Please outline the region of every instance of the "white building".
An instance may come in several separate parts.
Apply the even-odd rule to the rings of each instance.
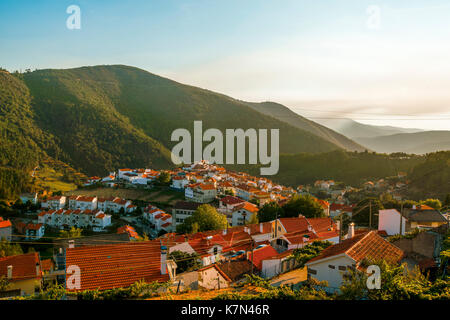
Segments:
[[[400,212],[395,209],[387,209],[383,210],[379,210],[379,216],[378,231],[384,230],[389,236],[399,234],[400,232],[400,223],[402,224],[402,228],[401,235],[405,234],[407,219],[401,216]]]
[[[371,231],[366,233],[362,233],[345,240],[338,244],[333,245],[323,250],[320,255],[308,261],[306,265],[308,272],[308,276],[320,281],[328,281],[328,287],[323,289],[329,292],[339,292],[339,289],[343,282],[343,275],[350,269],[355,269],[365,273],[365,265],[360,263],[369,258],[375,260],[383,259],[391,263],[398,263],[403,257],[403,251],[379,236],[376,231]]]
[[[38,223],[56,228],[62,229],[74,227],[81,228],[92,227],[94,231],[101,231],[105,228],[111,224],[111,216],[106,214],[102,211],[98,210],[82,210],[78,209],[74,210],[65,210],[61,209],[59,210],[55,210],[43,211],[38,214]]]
[[[64,196],[52,196],[41,202],[41,206],[42,208],[51,209],[57,210],[63,208],[66,204],[66,197]]]

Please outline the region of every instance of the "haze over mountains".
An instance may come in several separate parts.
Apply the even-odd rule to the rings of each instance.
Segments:
[[[371,150],[382,153],[402,152],[406,153],[423,154],[431,152],[450,150],[450,131],[426,131],[419,129],[394,127],[390,126],[378,126],[363,124],[350,119],[323,119],[318,122],[348,137]]]

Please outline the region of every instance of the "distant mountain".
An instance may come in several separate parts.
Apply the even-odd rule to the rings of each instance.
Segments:
[[[359,138],[368,138],[391,135],[395,134],[404,133],[412,133],[424,131],[420,129],[407,128],[403,128],[390,126],[379,126],[363,124],[358,122],[351,119],[321,119],[316,121],[323,125],[352,139]]]
[[[373,150],[377,152],[383,153],[402,152],[406,153],[423,154],[439,151],[443,151],[450,150],[450,131],[423,131],[425,132],[411,133],[406,133],[370,138],[355,138],[355,140]]]
[[[366,148],[362,146],[343,135],[324,126],[303,117],[294,112],[285,106],[274,102],[264,102],[262,103],[246,103],[251,107],[259,112],[266,114],[296,127],[314,134],[348,151],[364,151]]]
[[[332,131],[296,115],[294,122],[279,118],[273,113],[266,112],[268,107],[279,110],[285,114],[290,113],[286,107],[271,103],[258,104],[240,101],[218,93],[178,83],[137,68],[121,65],[74,68],[61,70],[51,69],[11,74],[5,71],[0,71],[0,167],[6,175],[0,175],[0,187],[14,181],[13,173],[28,172],[42,161],[50,158],[61,161],[78,171],[91,175],[101,175],[121,167],[145,167],[166,168],[171,167],[170,150],[177,142],[171,142],[171,133],[178,128],[185,128],[192,132],[194,120],[203,120],[203,129],[214,128],[224,131],[229,128],[280,129],[280,152],[287,154],[303,152],[316,153],[345,149],[350,150],[363,150],[356,143]],[[19,190],[22,186],[18,183],[14,190]]]

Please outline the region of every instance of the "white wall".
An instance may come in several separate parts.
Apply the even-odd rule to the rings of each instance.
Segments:
[[[379,210],[379,219],[378,230],[384,230],[386,231],[388,235],[392,235],[399,234],[400,224],[400,214],[397,210],[393,209],[387,209],[385,210]],[[402,216],[402,234],[405,234],[406,223],[406,219]]]
[[[316,279],[320,281],[328,281],[328,286],[331,290],[339,288],[342,284],[343,279],[343,275],[346,271],[339,270],[339,266],[350,266],[355,262],[346,255],[339,255],[325,260],[314,262],[311,264],[307,263],[306,265],[309,269],[313,269],[318,273],[314,274],[311,274],[311,277]],[[329,265],[335,266],[335,269],[330,268]]]

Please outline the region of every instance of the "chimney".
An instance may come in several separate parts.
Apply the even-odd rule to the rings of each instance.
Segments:
[[[227,233],[227,229],[223,229],[223,235],[226,235]]]
[[[355,225],[353,222],[349,224],[348,237],[349,238],[353,238],[355,235]]]
[[[7,267],[7,279],[12,279],[12,275],[13,267],[14,266],[10,265],[8,266]]]
[[[416,210],[416,205],[413,205],[412,208],[414,210]]]
[[[336,221],[336,226],[338,232],[340,229],[340,221],[338,221],[340,220]]]
[[[40,276],[40,267],[39,263],[36,263],[36,276]]]
[[[74,240],[70,240],[68,241],[69,245],[69,248],[74,248],[75,246]]]
[[[260,223],[260,233],[263,233],[263,223]]]
[[[299,213],[298,218],[303,218],[304,217],[301,213],[300,215]]]
[[[161,270],[160,270],[163,275],[167,273],[167,247],[162,245],[161,246]]]

